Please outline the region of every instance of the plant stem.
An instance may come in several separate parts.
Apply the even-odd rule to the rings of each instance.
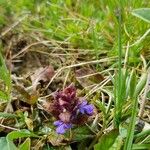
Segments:
[[[118,79],[116,79],[116,85],[119,85],[115,87],[117,88],[117,92],[115,96],[115,102],[116,100],[115,109],[115,127],[118,128],[119,128],[120,121],[121,117],[121,113],[122,109],[121,110],[122,104],[122,50],[121,35],[122,37],[121,30],[122,17],[121,14],[121,8],[120,6],[117,12],[118,28],[118,58],[119,56],[118,61]]]

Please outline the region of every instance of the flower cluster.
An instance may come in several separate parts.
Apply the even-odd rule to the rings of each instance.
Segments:
[[[53,122],[56,127],[56,132],[59,134],[63,134],[69,129],[73,127],[73,124],[78,124],[76,125],[82,124],[86,122],[89,116],[93,115],[94,106],[92,104],[88,104],[88,103],[84,98],[76,96],[76,88],[72,85],[70,85],[62,91],[55,92],[54,96],[54,100],[50,105],[49,110],[57,120],[57,121]]]

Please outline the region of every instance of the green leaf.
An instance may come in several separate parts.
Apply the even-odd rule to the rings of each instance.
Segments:
[[[13,131],[9,133],[6,137],[1,137],[0,140],[0,149],[5,150],[18,150],[18,149],[13,142],[14,139],[22,138],[23,137],[39,137],[37,136],[36,135],[32,133],[27,130],[22,130],[20,131]],[[30,138],[29,138],[27,139],[26,139],[24,143],[20,145],[19,150],[30,150],[30,144],[31,146],[30,142],[31,144]]]
[[[89,138],[93,138],[94,136],[90,129],[86,126],[81,126],[83,127],[76,127],[78,128],[74,129],[72,135],[73,133],[73,140],[75,141],[79,141]]]
[[[149,23],[150,23],[150,8],[139,8],[141,9],[136,9],[132,11],[132,15],[133,15]]]
[[[150,146],[150,144],[133,144],[132,150],[149,150]]]
[[[150,133],[150,129],[146,130],[145,130],[139,133],[134,136],[134,143],[139,143],[144,140],[145,144],[146,143],[150,141],[150,136],[149,138]]]
[[[124,150],[130,150],[132,149],[132,145],[134,136],[135,127],[136,117],[138,109],[138,98],[137,98],[139,94],[143,88],[146,82],[147,74],[147,73],[142,75],[139,82],[138,83],[137,87],[136,84],[136,75],[134,69],[131,74],[130,92],[130,97],[132,101],[132,108],[135,108],[133,109],[132,110],[132,114],[130,119],[130,123],[128,129],[127,136],[124,147]]]
[[[137,81],[135,70],[132,70],[130,78],[130,90],[129,94],[131,99],[133,99],[135,96],[136,82],[137,84],[136,80]]]
[[[106,114],[106,109],[104,105],[103,105],[101,101],[96,100],[96,105],[99,109],[100,110],[102,111],[105,116]]]
[[[11,76],[8,70],[7,69],[6,64],[5,66],[5,62],[0,52],[0,79],[4,85],[4,87],[5,87],[3,91],[1,89],[0,94],[0,100],[5,100],[6,101],[10,100],[11,86]]]
[[[113,145],[108,149],[110,150],[120,150],[122,146],[123,140],[121,136],[118,136],[115,141]]]
[[[124,147],[124,150],[131,150],[132,146],[133,139],[134,135],[135,126],[136,118],[137,110],[137,106],[138,102],[136,97],[134,100],[134,103],[136,103],[135,106],[132,107],[135,109],[132,109],[132,113],[131,120],[128,130],[127,136]]]
[[[6,85],[9,86],[10,86],[10,74],[5,66],[0,66],[0,72],[1,70],[0,75],[1,80],[3,80]]]
[[[109,150],[109,149],[114,143],[119,134],[119,130],[118,129],[114,129],[108,133],[103,135],[99,140],[99,143],[94,146],[94,150]]]
[[[4,91],[0,91],[0,100],[3,100],[7,101],[8,100],[8,96]]]
[[[0,112],[0,117],[7,118],[16,118],[17,116],[18,115],[8,113],[2,112]]]
[[[11,132],[7,135],[7,139],[12,140],[20,138],[29,137],[40,137],[32,133],[27,130],[21,130],[19,131],[13,131]]]
[[[13,142],[9,140],[8,141],[5,137],[1,137],[0,140],[0,149],[3,150],[17,150],[17,148]]]
[[[143,131],[135,135],[134,138],[136,139],[150,135],[150,129]]]
[[[13,142],[14,141],[8,140],[6,137],[7,142],[8,150],[18,150],[16,146]]]
[[[133,92],[129,95],[132,97],[130,97],[132,101],[132,109],[133,107],[132,112],[132,114],[130,119],[130,123],[128,129],[127,136],[124,147],[124,150],[131,150],[132,146],[133,139],[134,135],[135,126],[136,118],[138,107],[138,99],[135,91],[136,81],[136,75],[133,69],[132,77],[133,75],[132,80],[134,81],[131,81],[131,85],[130,83],[131,88],[135,89],[130,92]]]
[[[19,150],[30,150],[31,141],[30,138],[27,138],[24,142],[24,143],[19,146]]]
[[[13,144],[13,140],[20,138],[27,137],[39,137],[37,136],[36,135],[32,133],[27,130],[21,130],[19,131],[13,131],[9,133],[6,137],[7,138],[0,138],[0,148],[3,150],[18,150],[14,143]],[[30,142],[31,141],[27,140],[19,147],[22,147],[22,149],[19,148],[19,150],[29,150],[30,148],[29,145],[30,147]],[[28,149],[24,149],[28,146],[29,147]]]
[[[126,88],[127,84],[126,86],[127,79],[127,75],[128,73],[126,69],[122,69],[121,72],[121,80],[120,82],[122,83],[119,83],[118,79],[119,77],[117,74],[115,81],[114,93],[115,105],[115,112],[114,123],[116,128],[118,128],[121,121],[122,113],[122,108],[124,104],[126,96],[126,92],[127,86]]]
[[[8,150],[7,143],[7,141],[5,137],[1,137],[0,140],[0,148],[3,150]]]
[[[138,96],[144,87],[146,83],[147,79],[148,72],[147,74],[146,70],[141,76],[136,87],[135,94],[137,96]]]

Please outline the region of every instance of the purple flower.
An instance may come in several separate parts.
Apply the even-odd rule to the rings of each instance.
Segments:
[[[59,134],[64,134],[66,131],[67,130],[71,128],[72,128],[72,124],[70,123],[65,123],[60,120],[56,121],[55,120],[54,124],[57,128],[56,127],[56,132]]]
[[[88,105],[86,100],[84,100],[78,107],[80,112],[83,114],[92,115],[93,114],[94,106],[91,104]]]
[[[63,134],[74,125],[81,125],[88,121],[88,117],[91,115],[93,115],[94,107],[93,105],[89,104],[88,103],[83,97],[78,97],[76,94],[76,89],[71,83],[71,85],[62,90],[56,92],[53,96],[54,98],[52,102],[50,103],[49,108],[49,112],[55,117],[57,121],[53,122],[56,127],[56,132],[59,134]]]
[[[76,89],[72,84],[66,88],[62,91],[59,91],[54,94],[54,98],[58,100],[61,100],[59,101],[63,104],[65,104],[71,101],[75,98],[76,94]]]

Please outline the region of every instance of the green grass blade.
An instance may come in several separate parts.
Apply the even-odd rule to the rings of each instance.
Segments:
[[[138,82],[138,83],[136,87],[135,95],[138,96],[139,93],[140,95],[140,93],[144,87],[146,83],[147,79],[148,73],[145,71],[142,75],[139,81]]]
[[[132,15],[133,15],[149,23],[150,23],[150,8],[139,8],[141,9],[136,9],[132,11]]]
[[[126,139],[124,147],[124,150],[131,150],[132,148],[132,144],[134,136],[134,132],[135,128],[136,118],[138,107],[138,99],[135,95],[136,83],[136,74],[134,70],[132,72],[131,80],[132,78],[130,85],[131,88],[132,86],[131,90],[132,89],[130,93],[130,99],[133,101],[132,106],[133,110],[132,108],[132,113],[130,121],[130,124],[128,130]]]
[[[122,70],[121,72],[122,64],[122,50],[121,35],[122,37],[121,32],[121,21],[122,23],[121,9],[119,8],[117,13],[118,27],[118,57],[119,55],[118,62],[118,75],[116,76],[115,85],[115,115],[114,124],[116,128],[118,128],[120,123],[121,117],[121,111],[120,107],[122,104],[121,105],[122,97],[122,86],[121,88],[122,84]]]
[[[132,150],[149,150],[150,146],[150,144],[133,144],[133,146]]]

